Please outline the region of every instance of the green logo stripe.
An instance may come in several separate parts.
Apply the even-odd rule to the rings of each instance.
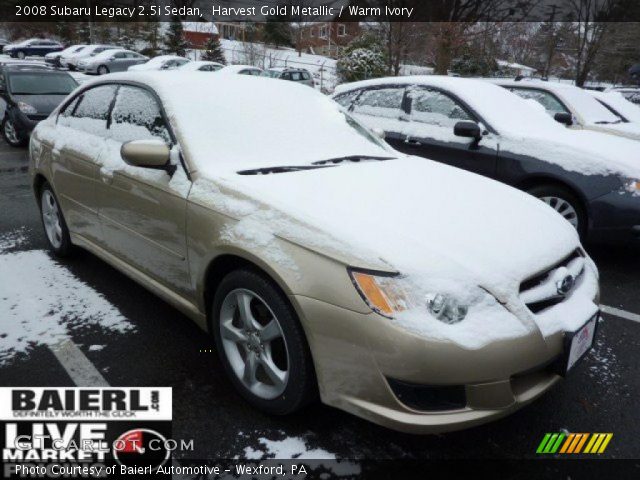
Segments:
[[[551,434],[549,433],[547,433],[539,445],[536,451],[536,453],[543,453],[543,450],[547,442],[551,436]]]
[[[555,441],[558,436],[558,434],[556,433],[554,433],[549,440],[547,444],[544,449],[543,453],[552,453],[551,450],[553,448]]]
[[[550,452],[551,453],[556,453],[559,448],[561,444],[563,439],[565,438],[565,434],[564,433],[560,433],[555,443]]]

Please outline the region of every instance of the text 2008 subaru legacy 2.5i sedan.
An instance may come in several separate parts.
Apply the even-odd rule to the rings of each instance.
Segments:
[[[304,86],[252,77],[212,77],[186,72],[116,74],[83,85],[47,120],[36,128],[30,144],[31,174],[47,237],[55,254],[70,254],[73,244],[88,249],[165,299],[214,335],[222,363],[239,392],[254,405],[270,413],[285,414],[300,408],[319,394],[322,401],[388,427],[410,432],[434,432],[463,428],[505,415],[538,397],[560,379],[591,346],[597,321],[598,274],[571,225],[544,203],[500,183],[438,163],[401,155],[370,133],[325,96]],[[225,92],[202,97],[201,91]]]

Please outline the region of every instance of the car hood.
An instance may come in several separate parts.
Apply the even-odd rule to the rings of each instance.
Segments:
[[[629,123],[610,124],[606,124],[602,125],[598,124],[594,125],[589,125],[589,128],[599,131],[613,134],[618,135],[636,140],[640,140],[640,124],[633,122],[627,122]]]
[[[36,108],[38,115],[49,115],[68,95],[13,95],[12,98],[17,102],[24,102]]]
[[[386,265],[386,270],[397,271],[410,276],[444,278],[483,286],[498,298],[506,300],[524,279],[559,261],[579,246],[578,234],[565,220],[544,203],[517,190],[489,179],[458,169],[416,157],[403,157],[396,160],[346,164],[328,168],[268,175],[238,175],[221,179],[225,185],[287,215],[291,218],[315,227],[321,235],[327,235],[344,244],[362,259],[366,268],[374,262]],[[297,243],[306,243],[306,247],[317,250],[319,242],[317,235],[309,234],[306,239],[286,229],[278,235],[295,237]]]

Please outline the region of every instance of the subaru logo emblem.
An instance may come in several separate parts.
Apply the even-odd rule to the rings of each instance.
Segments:
[[[568,275],[556,283],[556,287],[558,295],[565,295],[570,292],[573,287],[575,283],[575,279],[572,275]]]

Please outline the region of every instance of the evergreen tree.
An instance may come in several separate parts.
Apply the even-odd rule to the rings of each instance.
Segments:
[[[263,39],[266,44],[273,44],[276,48],[279,46],[289,46],[292,44],[291,37],[291,32],[289,23],[277,20],[276,18],[270,17],[265,22],[263,33]]]
[[[365,34],[349,43],[341,53],[337,63],[337,73],[341,82],[351,82],[365,79],[381,77],[387,75],[387,60],[381,42],[376,36],[369,34]]]
[[[164,39],[165,44],[168,51],[179,56],[186,56],[186,51],[189,47],[188,43],[184,38],[184,33],[182,23],[179,17],[173,16],[166,33]]]
[[[220,40],[218,38],[216,35],[212,35],[209,39],[205,45],[205,52],[201,58],[203,60],[217,62],[226,65],[226,61]]]

